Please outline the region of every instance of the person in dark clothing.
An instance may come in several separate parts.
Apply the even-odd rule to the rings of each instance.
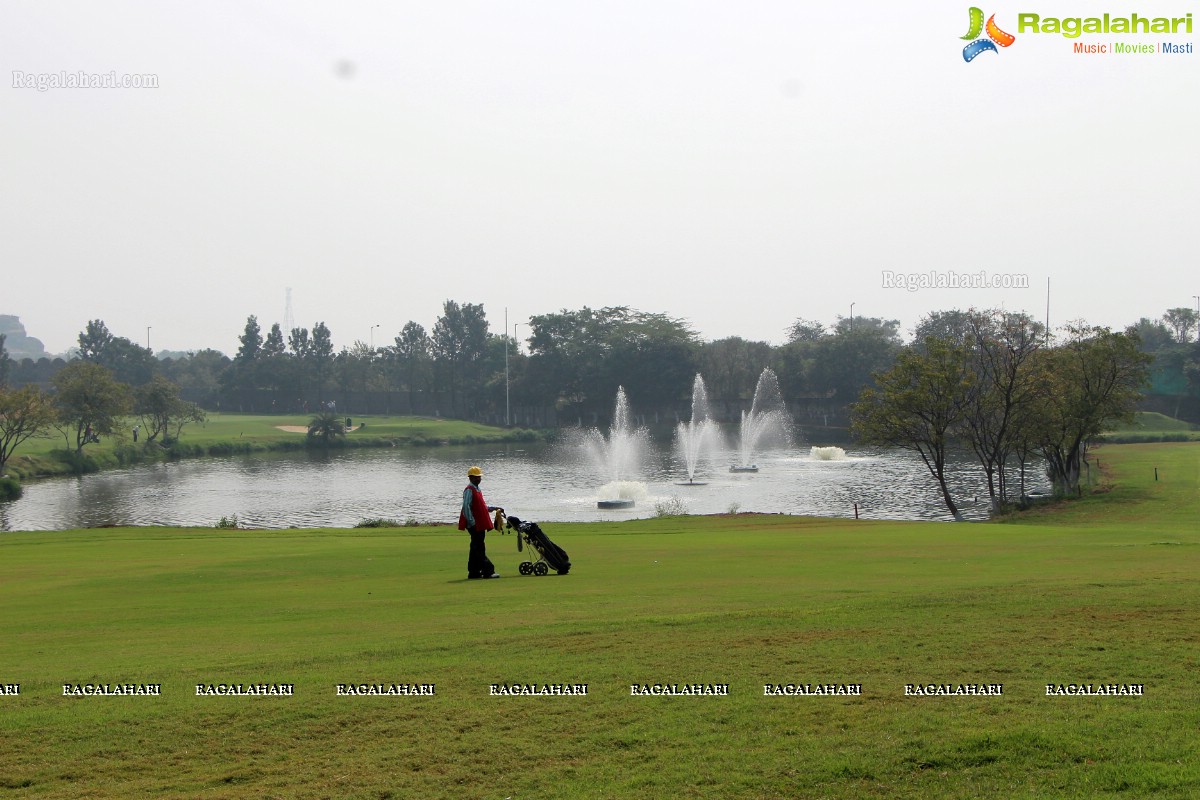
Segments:
[[[464,490],[458,528],[469,532],[471,540],[468,561],[468,579],[477,579],[498,578],[493,563],[487,558],[485,548],[485,532],[494,528],[490,514],[496,508],[488,506],[479,488],[482,478],[482,469],[477,466],[471,466],[468,471],[469,483]]]

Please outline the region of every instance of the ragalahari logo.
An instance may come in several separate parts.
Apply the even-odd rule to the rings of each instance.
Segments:
[[[970,62],[980,54],[987,51],[998,52],[997,45],[1001,47],[1009,47],[1015,40],[1015,36],[1003,31],[995,24],[995,14],[988,18],[985,25],[983,11],[977,7],[969,8],[970,26],[967,34],[961,38],[965,40],[973,40],[963,48],[963,57],[966,62]],[[988,38],[981,38],[981,33],[986,32]]]

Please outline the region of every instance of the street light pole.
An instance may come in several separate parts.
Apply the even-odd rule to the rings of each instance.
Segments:
[[[374,353],[373,335],[374,329],[380,327],[379,323],[370,327],[370,345],[372,353]]]
[[[850,305],[850,332],[853,333],[854,317],[854,308],[855,304],[853,301]]]
[[[146,347],[149,352],[150,348],[150,336],[151,326],[147,326],[147,338],[146,336],[147,343]]]
[[[1200,295],[1193,295],[1194,299],[1196,299],[1197,303],[1197,326],[1198,330],[1197,335],[1197,341],[1200,342]]]

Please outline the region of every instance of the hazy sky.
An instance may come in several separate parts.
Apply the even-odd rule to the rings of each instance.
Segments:
[[[983,7],[1017,42],[965,63],[968,3],[607,2],[57,2],[4,0],[0,36],[0,313],[15,314],[53,353],[67,349],[90,318],[102,318],[114,333],[158,349],[235,349],[248,314],[267,327],[284,319],[286,287],[291,287],[295,325],[328,324],[338,348],[359,340],[387,344],[408,319],[431,327],[446,299],[484,304],[494,330],[558,309],[623,305],[686,319],[706,340],[734,335],[778,343],[797,316],[832,322],[839,313],[899,318],[907,330],[928,310],[977,306],[1045,313],[1046,278],[1051,278],[1051,323],[1077,318],[1115,326],[1195,303],[1200,287],[1196,242],[1200,204],[1200,55],[1076,55],[1072,43],[1196,43],[1195,34],[1083,36],[1018,33],[1016,14],[1184,16],[1196,2],[1042,2]],[[885,289],[883,271],[1027,275],[1027,289]],[[157,75],[157,89],[13,89],[13,75],[64,72]]]

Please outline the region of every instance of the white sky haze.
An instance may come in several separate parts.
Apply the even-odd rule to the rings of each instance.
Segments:
[[[735,335],[778,343],[798,316],[828,322],[850,313],[900,319],[907,331],[926,311],[977,306],[1045,313],[1046,280],[1052,280],[1051,323],[1077,318],[1117,327],[1195,302],[1200,290],[1195,241],[1200,200],[1200,54],[1076,54],[1073,43],[1195,43],[1195,34],[1063,36],[1017,32],[1017,14],[1184,16],[1196,2],[1038,2],[984,7],[1017,41],[964,62],[967,3],[654,2],[49,3],[8,1],[0,28],[0,313],[14,314],[54,353],[68,349],[89,319],[102,318],[114,333],[161,350],[235,349],[247,316],[282,323],[288,286],[298,327],[325,321],[339,348],[359,340],[387,344],[410,319],[431,328],[445,299],[483,303],[495,331],[531,316],[570,307],[623,305],[686,319],[706,340]],[[885,289],[885,272],[979,272],[1028,276],[1029,289]],[[11,85],[23,73],[152,73],[158,89],[36,89]]]

